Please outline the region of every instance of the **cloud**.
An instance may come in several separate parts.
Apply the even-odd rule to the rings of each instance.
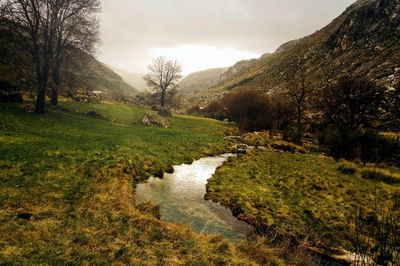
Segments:
[[[221,52],[221,58],[225,57],[227,51],[235,51],[231,57],[237,59],[239,53],[243,56],[254,55],[259,56],[266,52],[272,52],[280,45],[287,41],[307,35],[324,26],[345,10],[355,0],[208,0],[102,0],[103,10],[101,17],[102,37],[103,45],[100,50],[99,59],[107,63],[134,72],[144,72],[154,53],[158,49],[181,51],[185,54],[185,62],[194,62],[202,52],[205,58],[208,50],[203,47],[208,47]],[[222,58],[219,65],[216,60],[210,60],[210,64],[188,65],[182,62],[183,68],[189,71],[193,71],[220,65],[224,62],[231,61]],[[195,52],[192,48],[193,58],[181,47],[185,45],[199,48]]]

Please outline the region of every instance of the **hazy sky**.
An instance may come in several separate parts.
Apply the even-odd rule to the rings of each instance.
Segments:
[[[308,35],[326,25],[356,0],[101,0],[103,8],[101,15],[102,44],[98,56],[101,61],[111,65],[131,72],[144,73],[152,58],[161,55],[178,60],[182,65],[184,74],[213,67],[229,66],[240,60],[258,57],[267,52],[272,52],[285,42]]]

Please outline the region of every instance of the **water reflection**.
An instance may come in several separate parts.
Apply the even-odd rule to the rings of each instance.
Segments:
[[[185,164],[174,167],[175,172],[172,174],[166,174],[163,179],[154,178],[150,178],[147,183],[138,185],[136,189],[136,201],[143,202],[151,201],[160,207],[161,215],[163,221],[172,222],[181,222],[190,225],[196,232],[215,233],[219,233],[228,239],[236,242],[244,239],[249,228],[248,224],[233,217],[231,211],[214,202],[204,200],[205,188],[207,181],[215,171],[231,154],[217,156],[204,158],[194,162],[190,165]]]

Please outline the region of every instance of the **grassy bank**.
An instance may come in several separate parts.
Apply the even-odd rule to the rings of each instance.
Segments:
[[[314,245],[352,249],[351,241],[355,238],[355,224],[357,209],[363,208],[366,213],[375,214],[375,209],[382,210],[390,210],[400,214],[400,186],[392,182],[383,183],[381,179],[365,178],[365,169],[344,169],[343,165],[326,156],[315,154],[292,154],[258,150],[248,154],[229,159],[216,173],[209,181],[207,187],[207,197],[217,201],[231,208],[238,217],[248,221],[254,225],[262,225],[270,232],[280,235],[292,236],[298,239],[308,237]],[[398,169],[390,169],[394,178],[398,175]]]
[[[135,206],[133,192],[133,184],[176,164],[184,163],[203,156],[224,151],[227,145],[222,137],[227,127],[223,123],[206,119],[178,116],[172,118],[172,129],[151,128],[141,125],[139,121],[146,110],[126,105],[98,105],[75,103],[61,103],[61,108],[54,109],[49,107],[47,115],[36,115],[20,109],[17,104],[0,104],[0,262],[16,264],[108,264],[112,263],[133,264],[251,264],[252,261],[225,240],[217,236],[204,236],[193,233],[184,225],[162,223],[153,216],[156,212],[152,206]],[[83,114],[88,111],[97,110],[105,118],[97,119]]]

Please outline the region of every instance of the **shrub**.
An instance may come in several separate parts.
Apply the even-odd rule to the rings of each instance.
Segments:
[[[350,127],[341,125],[329,125],[321,131],[318,138],[320,145],[324,146],[332,156],[336,159],[342,158],[349,159],[359,158],[365,164],[368,162],[378,163],[389,159],[398,153],[399,147],[398,141],[386,138],[380,135],[376,131],[371,129],[365,130],[352,130]]]
[[[187,113],[191,115],[196,115],[200,113],[200,107],[198,106],[193,106],[189,109],[188,109]]]
[[[215,101],[211,103],[201,111],[204,115],[204,116],[215,119],[222,120],[226,119],[227,117],[224,112],[224,108],[221,102],[217,101]]]
[[[389,171],[384,169],[370,168],[366,168],[361,171],[361,175],[363,178],[372,180],[377,181],[381,181],[388,184],[399,184],[400,182],[400,175]]]
[[[237,123],[238,127],[243,130],[247,130],[251,131],[265,129],[271,129],[273,121],[270,111],[270,101],[268,97],[255,90],[251,89],[242,89],[235,93],[230,94],[223,99],[222,103],[225,109],[226,114],[228,118]]]
[[[343,158],[350,159],[354,159],[356,154],[357,143],[357,139],[360,133],[359,131],[354,131],[345,126],[337,125],[329,125],[323,129],[319,134],[318,140],[320,144],[325,147],[328,151],[330,155],[331,155],[336,159]]]

